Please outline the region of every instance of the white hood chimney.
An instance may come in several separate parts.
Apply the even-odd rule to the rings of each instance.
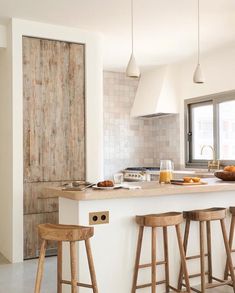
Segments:
[[[178,103],[177,99],[175,86],[168,66],[161,66],[154,69],[149,70],[142,73],[140,79],[136,95],[133,106],[131,112],[131,117],[152,117],[164,115],[174,114],[178,113]]]

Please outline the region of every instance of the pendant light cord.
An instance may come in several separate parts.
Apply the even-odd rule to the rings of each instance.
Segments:
[[[198,63],[200,66],[200,0],[198,0]]]
[[[134,9],[134,5],[133,1],[135,0],[131,0],[131,30],[132,46],[132,53],[133,55],[134,47],[134,17],[133,13],[134,15],[133,11]]]

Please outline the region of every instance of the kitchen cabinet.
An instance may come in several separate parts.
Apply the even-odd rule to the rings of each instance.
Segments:
[[[38,257],[38,242],[36,226],[40,223],[48,222],[53,223],[58,223],[58,199],[41,199],[41,191],[44,186],[60,186],[64,181],[85,180],[85,64],[84,60],[85,52],[85,45],[58,41],[27,37],[23,37],[23,104],[24,172],[24,259]],[[48,249],[53,252],[53,243]]]
[[[48,213],[44,212],[43,213],[35,214],[25,214],[24,217],[24,255],[25,259],[28,259],[38,257],[40,252],[40,248],[41,242],[38,236],[37,227],[39,224],[46,223],[57,223],[58,221],[58,212],[52,212]],[[56,243],[55,243],[51,241],[49,243],[48,241],[47,251],[47,255],[56,255],[57,252]]]
[[[58,211],[58,199],[56,198],[43,198],[42,191],[44,187],[56,187],[62,184],[60,183],[62,182],[35,182],[31,183],[29,182],[25,182],[24,187],[24,214],[36,214],[45,212],[49,213]]]

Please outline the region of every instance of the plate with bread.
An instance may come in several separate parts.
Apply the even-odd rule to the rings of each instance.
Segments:
[[[123,187],[120,185],[122,184],[114,184],[113,181],[109,180],[105,180],[105,181],[98,182],[96,185],[92,186],[94,189],[107,190],[111,190]]]
[[[235,181],[235,167],[234,165],[231,165],[224,167],[224,170],[216,171],[214,174],[216,177],[224,181]]]
[[[171,184],[180,185],[186,186],[193,185],[206,185],[207,183],[208,182],[203,182],[200,177],[184,177],[183,179],[177,180],[171,180]]]

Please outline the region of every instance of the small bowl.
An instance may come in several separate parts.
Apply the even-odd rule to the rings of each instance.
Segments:
[[[235,172],[223,171],[218,171],[214,173],[215,176],[220,179],[224,181],[235,181]]]

